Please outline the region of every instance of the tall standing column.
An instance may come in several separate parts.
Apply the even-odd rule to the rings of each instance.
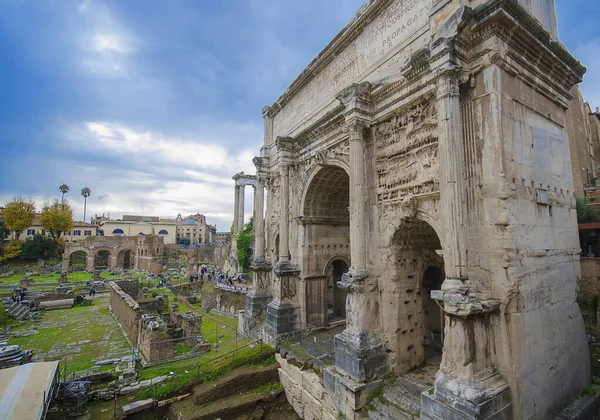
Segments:
[[[243,230],[244,228],[244,215],[245,193],[245,185],[241,185],[238,187],[239,189],[238,204],[238,232]]]
[[[350,235],[351,257],[351,265],[354,270],[366,270],[366,243],[365,209],[366,208],[364,190],[365,174],[364,151],[364,131],[365,127],[363,123],[359,121],[353,121],[349,123],[349,142],[350,154],[349,158],[350,170]]]
[[[289,164],[281,164],[280,171],[281,182],[280,189],[281,192],[280,197],[280,220],[279,243],[279,263],[289,263],[289,194]]]
[[[233,232],[235,236],[239,231],[238,220],[238,212],[239,206],[238,202],[239,198],[239,186],[235,184],[234,191],[234,218],[233,222],[234,224],[234,228]]]
[[[255,241],[254,252],[256,260],[264,260],[265,255],[264,226],[264,181],[261,177],[257,177],[254,200],[254,231]]]
[[[443,210],[441,214],[445,230],[444,247],[444,256],[446,279],[452,282],[466,280],[467,254],[466,256],[467,238],[465,220],[465,208],[464,155],[464,147],[461,132],[461,122],[458,75],[453,72],[447,72],[440,76],[437,82],[437,104],[439,139],[440,183],[440,206]]]

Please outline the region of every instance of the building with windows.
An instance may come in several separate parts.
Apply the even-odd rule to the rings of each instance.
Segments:
[[[215,237],[215,242],[214,240],[215,245],[221,246],[228,245],[230,241],[231,236],[230,232],[216,232]]]
[[[98,231],[99,226],[85,222],[73,221],[73,227],[70,232],[66,232],[64,235],[65,242],[77,242],[82,241],[86,238],[90,236],[99,236]]]
[[[165,244],[176,244],[176,225],[175,221],[169,220],[161,220],[160,218],[152,216],[140,216],[124,215],[122,220],[107,220],[101,223],[100,227],[103,236],[125,236],[148,235],[155,235],[163,237]]]
[[[207,224],[205,216],[198,213],[197,214],[188,216],[184,218],[179,214],[175,220],[177,227],[177,244],[196,245],[207,245],[215,242],[216,230],[216,226]]]

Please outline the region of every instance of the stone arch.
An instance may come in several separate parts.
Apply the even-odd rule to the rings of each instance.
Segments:
[[[304,218],[332,218],[349,219],[349,173],[348,169],[337,165],[319,165],[313,168],[307,179],[307,183],[302,195],[301,206],[301,213]],[[348,187],[340,189],[340,185]]]
[[[435,316],[440,323],[442,315],[436,302],[431,299],[431,291],[440,287],[444,277],[444,262],[441,254],[442,242],[434,226],[420,217],[403,219],[387,241],[388,259],[391,263],[386,269],[390,278],[386,280],[383,302],[384,317],[393,321],[387,333],[386,350],[390,357],[391,363],[396,373],[403,373],[414,369],[426,363],[438,364],[441,360],[441,326],[431,318]]]
[[[89,252],[84,249],[80,248],[78,249],[73,249],[68,255],[68,264],[69,268],[76,264],[82,264],[85,269],[87,263],[87,259],[89,255]]]
[[[111,250],[108,248],[101,248],[94,251],[94,269],[109,268],[111,261],[111,257],[113,257]]]
[[[349,259],[344,256],[337,256],[330,259],[326,265],[323,273],[327,278],[327,319],[329,323],[336,321],[346,319],[346,306],[347,290],[339,287],[337,283],[341,280],[343,274],[347,272],[351,264]]]
[[[117,266],[121,266],[125,269],[130,269],[134,267],[134,262],[135,250],[131,248],[124,248],[119,250],[116,257],[117,259]]]
[[[349,211],[350,201],[350,180],[348,172],[344,167],[336,165],[319,165],[310,173],[302,195],[300,218],[304,246],[301,255],[301,275],[304,280],[304,308],[303,319],[310,325],[321,326],[332,320],[345,318],[345,293],[337,289],[337,277],[341,280],[341,270],[349,269],[350,245],[350,215]],[[336,296],[338,304],[334,305]]]

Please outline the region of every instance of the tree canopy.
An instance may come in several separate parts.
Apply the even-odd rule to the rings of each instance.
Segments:
[[[10,230],[6,225],[3,219],[0,219],[0,246],[1,246],[3,241],[10,235]]]
[[[237,255],[238,263],[240,271],[247,269],[250,265],[252,254],[252,246],[254,241],[253,228],[253,218],[250,218],[242,230],[238,233],[237,238]]]
[[[600,211],[591,206],[587,204],[587,200],[586,197],[576,197],[576,207],[577,217],[578,223],[589,223],[600,222]]]
[[[19,196],[12,199],[14,200],[7,203],[2,213],[6,226],[10,231],[14,231],[17,239],[23,231],[31,226],[35,217],[35,204],[31,198],[24,198]]]
[[[62,204],[56,199],[52,204],[45,204],[40,217],[40,222],[44,229],[49,232],[53,239],[55,240],[59,239],[62,233],[71,231],[73,224],[72,218],[73,216],[72,211],[68,203]]]

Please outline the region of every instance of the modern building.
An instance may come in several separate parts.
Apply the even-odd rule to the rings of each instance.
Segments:
[[[223,246],[229,244],[231,236],[230,232],[216,232],[215,237],[215,242],[214,240],[215,245]]]
[[[176,225],[175,221],[163,220],[154,216],[142,216],[124,215],[122,220],[109,220],[102,222],[100,226],[103,236],[125,236],[148,235],[155,235],[163,237],[165,244],[176,244]]]
[[[179,214],[175,220],[177,227],[177,243],[182,243],[192,245],[206,245],[214,243],[216,234],[216,226],[210,225],[206,222],[206,218],[204,215],[198,213],[184,218]]]

